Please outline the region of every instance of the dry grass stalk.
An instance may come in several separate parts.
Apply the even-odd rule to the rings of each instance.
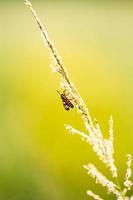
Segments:
[[[29,8],[37,23],[41,32],[41,35],[52,56],[53,60],[52,69],[53,72],[58,72],[61,76],[61,86],[69,95],[73,100],[74,98],[74,104],[78,113],[80,113],[82,119],[84,124],[87,131],[87,133],[84,133],[74,128],[69,125],[65,125],[66,128],[70,133],[79,135],[84,139],[91,145],[93,150],[97,155],[100,160],[106,165],[111,173],[112,177],[114,178],[114,182],[110,181],[100,172],[99,172],[93,164],[89,164],[83,167],[87,169],[88,174],[96,180],[96,183],[98,183],[107,188],[107,191],[111,193],[115,196],[117,200],[129,200],[133,199],[133,195],[132,197],[126,197],[126,195],[127,191],[131,190],[133,183],[130,179],[132,174],[131,169],[131,162],[132,160],[131,155],[128,154],[127,169],[124,182],[123,184],[124,188],[123,190],[119,187],[118,180],[116,184],[115,181],[117,178],[117,169],[114,163],[114,156],[113,158],[114,151],[113,142],[114,138],[113,133],[113,121],[112,117],[110,117],[109,124],[109,138],[107,139],[104,138],[97,120],[93,122],[86,106],[82,98],[72,82],[68,74],[64,65],[63,64],[57,51],[49,37],[46,30],[38,17],[29,0],[25,0],[25,5]],[[87,191],[87,194],[94,199],[101,200],[103,199],[91,191]]]

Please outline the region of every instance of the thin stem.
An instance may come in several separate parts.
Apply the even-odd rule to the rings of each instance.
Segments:
[[[73,94],[74,93],[78,98],[76,99],[74,98],[76,103],[79,107],[79,108],[82,112],[82,114],[85,118],[87,122],[91,127],[92,129],[94,128],[93,125],[92,120],[88,112],[88,110],[84,102],[79,93],[76,89],[71,81],[67,72],[62,62],[61,61],[60,57],[57,51],[49,37],[46,30],[43,25],[39,18],[38,17],[36,12],[33,8],[29,0],[25,0],[25,3],[30,10],[36,21],[42,34],[43,38],[49,49],[57,64],[59,68],[57,71],[61,74],[62,78],[67,82]],[[82,106],[79,105],[83,104],[82,105]],[[79,100],[80,102],[77,101]]]

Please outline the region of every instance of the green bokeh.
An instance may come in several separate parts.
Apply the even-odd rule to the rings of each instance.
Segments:
[[[82,165],[91,162],[95,164],[102,172],[110,178],[108,171],[92,151],[91,147],[76,136],[70,136],[64,128],[64,124],[70,124],[79,129],[85,130],[79,117],[75,111],[66,112],[61,105],[60,99],[56,91],[59,87],[59,77],[52,73],[51,74],[49,54],[42,42],[38,28],[31,14],[22,1],[0,1],[0,107],[0,200],[85,200],[89,199],[84,192],[88,189],[91,189],[106,199],[114,199],[110,196],[106,197],[106,190],[95,184],[82,167]],[[119,170],[120,182],[122,183],[125,171],[126,153],[133,153],[133,129],[132,125],[133,121],[133,110],[132,106],[133,98],[133,60],[132,56],[133,48],[133,4],[129,1],[107,1],[78,1],[33,1],[35,7],[57,47],[74,83],[79,90],[89,108],[91,115],[99,121],[105,137],[108,137],[108,120],[110,115],[113,115],[114,120],[115,142],[115,153],[116,163]]]

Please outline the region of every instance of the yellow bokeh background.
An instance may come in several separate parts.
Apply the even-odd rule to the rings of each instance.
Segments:
[[[60,90],[60,79],[58,75],[51,72],[50,66],[51,60],[47,49],[41,39],[39,30],[31,14],[22,1],[0,1],[0,200],[86,200],[90,198],[86,196],[86,190],[90,189],[99,194],[105,199],[114,199],[111,195],[106,196],[106,190],[96,184],[87,174],[82,165],[90,162],[95,164],[107,177],[111,179],[109,172],[93,152],[90,146],[78,137],[69,135],[65,129],[63,124],[69,124],[76,128],[84,131],[84,127],[80,118],[74,109],[69,112],[64,110],[56,90]],[[132,106],[133,98],[133,58],[132,54],[133,50],[133,1],[41,1],[35,0],[33,4],[37,11],[42,21],[46,26],[50,36],[59,52],[72,80],[87,104],[90,112],[93,119],[97,118],[101,126],[104,136],[108,138],[108,120],[110,115],[113,115],[114,123],[114,132],[115,158],[118,168],[120,184],[122,184],[126,167],[126,154],[130,152],[133,156],[133,110]],[[128,194],[133,194],[133,191]]]

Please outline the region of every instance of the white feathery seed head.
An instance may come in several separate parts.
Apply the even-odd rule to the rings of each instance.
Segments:
[[[132,163],[132,156],[129,154],[127,154],[127,164],[126,162],[127,167],[125,177],[124,184],[125,188],[124,192],[125,190],[125,194],[128,190],[131,190],[131,188],[133,185],[133,183],[130,179],[132,175],[131,165]]]
[[[119,193],[119,189],[117,185],[111,181],[106,178],[102,173],[98,171],[96,167],[92,164],[87,164],[89,165],[84,165],[84,167],[87,171],[90,176],[95,179],[97,185],[98,184],[102,185],[102,186],[107,188],[108,193],[110,193],[114,194],[117,198],[121,198],[122,196],[120,192]]]
[[[39,28],[41,32],[41,35],[46,46],[49,49],[51,57],[52,57],[53,63],[51,67],[53,72],[57,72],[60,74],[61,78],[61,88],[63,88],[73,100],[74,107],[75,107],[78,113],[79,113],[87,131],[87,134],[74,128],[69,125],[65,125],[66,129],[72,134],[78,134],[81,138],[82,139],[86,140],[92,147],[93,151],[97,154],[98,158],[107,166],[110,171],[113,178],[117,178],[117,169],[114,163],[114,148],[113,143],[114,139],[113,132],[113,121],[112,116],[110,117],[109,124],[109,138],[107,139],[104,138],[102,132],[98,123],[96,119],[94,125],[91,118],[91,117],[85,104],[82,98],[69,77],[69,76],[53,43],[50,39],[45,28],[38,17],[29,0],[25,0],[25,4],[30,10],[37,23]],[[96,180],[96,183],[98,183],[107,188],[107,191],[115,196],[117,200],[133,200],[133,196],[129,197],[125,197],[128,190],[131,190],[133,183],[130,179],[132,174],[131,167],[132,158],[130,154],[128,154],[127,168],[124,183],[125,188],[122,192],[119,186],[118,188],[119,184],[115,184],[115,183],[109,180],[100,172],[99,172],[95,166],[91,164],[87,165],[84,165],[84,168],[88,170],[87,171],[90,176]],[[87,194],[91,197],[98,200],[103,200],[102,198],[90,191],[87,191]]]
[[[87,191],[87,195],[91,197],[96,200],[103,200],[100,196],[96,194],[89,190]]]
[[[29,0],[25,0],[25,5],[27,6],[31,6],[31,2]]]

